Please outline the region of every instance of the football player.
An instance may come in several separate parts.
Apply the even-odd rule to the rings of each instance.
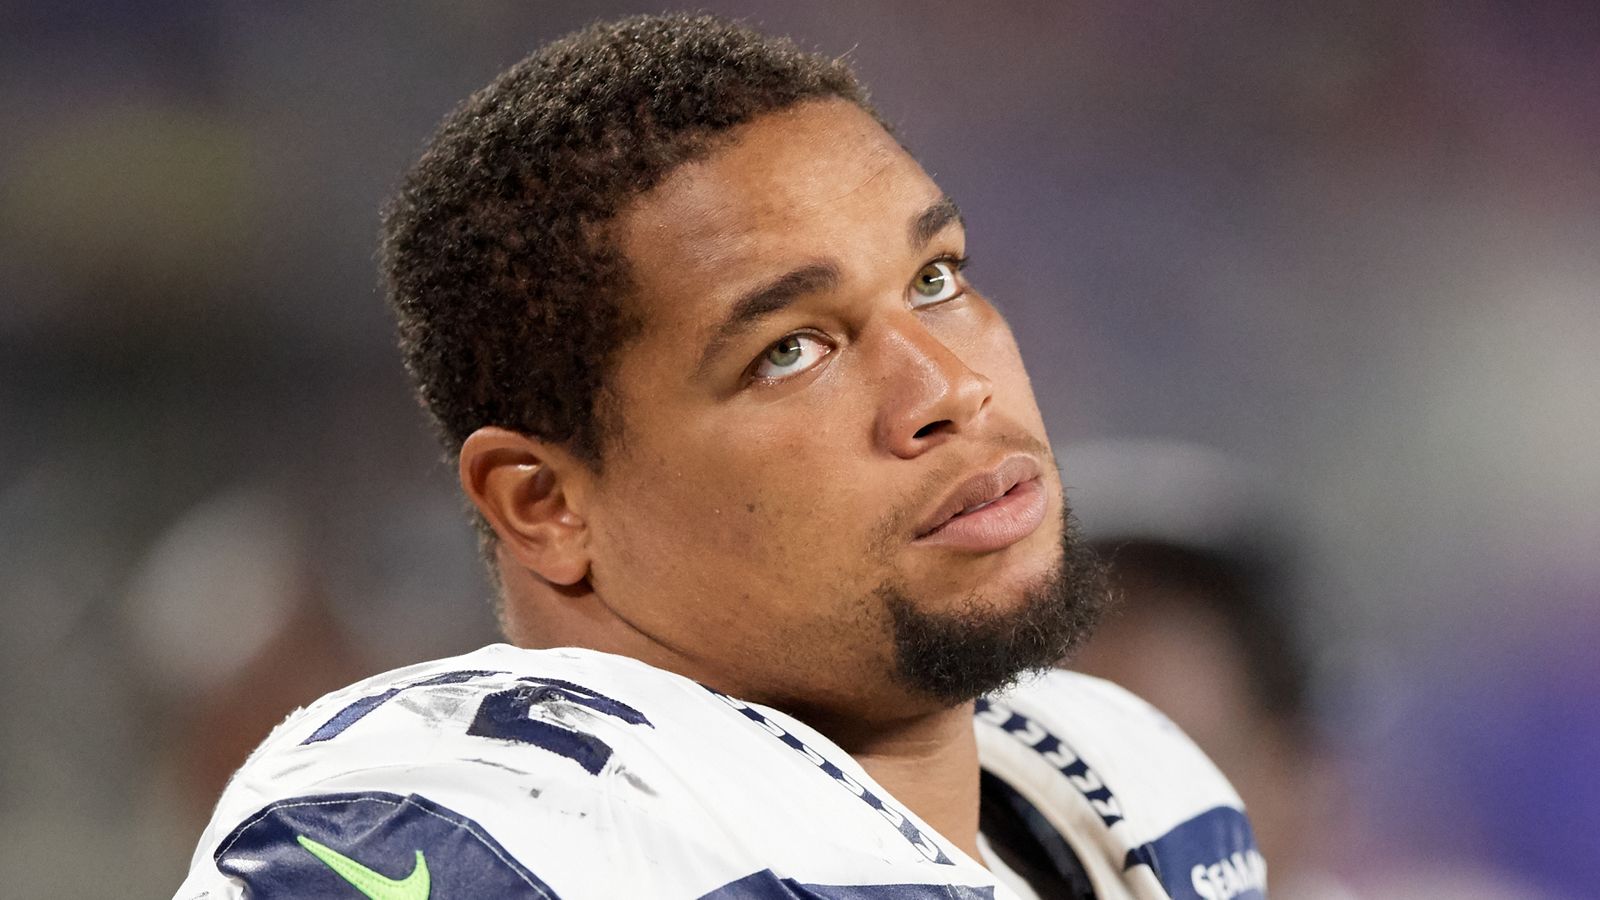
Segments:
[[[1263,897],[1264,869],[1236,794],[1198,750],[1161,715],[1111,684],[1057,671],[1014,685],[1065,656],[1091,625],[1105,595],[1099,569],[1074,536],[1045,430],[1015,341],[1003,317],[968,280],[962,215],[888,130],[845,65],[713,17],[660,16],[597,25],[547,46],[506,72],[447,117],[387,213],[385,264],[407,364],[457,466],[497,580],[506,644],[385,674],[333,694],[289,717],[230,781],[178,898],[739,897]]]

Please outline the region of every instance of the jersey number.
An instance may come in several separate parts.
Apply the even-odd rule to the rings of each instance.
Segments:
[[[612,754],[612,748],[594,735],[530,716],[533,706],[570,704],[621,720],[627,724],[653,727],[641,713],[629,706],[572,683],[560,680],[523,677],[517,686],[491,694],[484,698],[468,730],[468,734],[511,740],[534,745],[575,761],[591,774],[598,774]]]
[[[612,755],[612,748],[601,739],[581,729],[584,713],[572,707],[618,719],[626,724],[653,727],[643,714],[630,706],[565,680],[527,676],[518,678],[516,686],[489,694],[482,700],[468,729],[469,734],[529,744],[575,761],[591,774],[598,774]],[[330,740],[391,699],[409,688],[459,683],[483,676],[503,673],[477,670],[445,673],[357,700],[343,708],[301,743],[307,744]],[[535,706],[546,707],[546,718],[533,718],[532,711]]]

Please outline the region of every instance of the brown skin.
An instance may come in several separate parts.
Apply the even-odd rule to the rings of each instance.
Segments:
[[[911,224],[943,198],[921,167],[866,113],[844,101],[818,101],[759,118],[735,130],[703,160],[686,164],[628,207],[614,225],[635,281],[630,303],[645,327],[621,353],[612,386],[622,428],[598,472],[552,444],[499,428],[483,428],[468,439],[459,458],[462,484],[499,535],[508,636],[523,646],[579,646],[626,655],[799,716],[835,740],[898,798],[976,859],[978,767],[968,705],[950,707],[896,683],[887,613],[873,591],[891,582],[927,611],[953,611],[971,598],[999,612],[1017,608],[1025,588],[1061,560],[1061,488],[1036,403],[1013,336],[999,313],[958,275],[935,303],[913,286],[932,261],[961,257],[965,238],[959,219],[948,222],[923,245],[912,239]],[[1043,525],[1015,544],[986,554],[913,544],[922,524],[957,483],[1021,451],[1037,458],[1048,505]],[[792,270],[814,263],[835,268],[837,283],[809,291],[718,345],[713,338],[738,298]],[[801,355],[791,363],[796,344],[773,345],[799,332]]]

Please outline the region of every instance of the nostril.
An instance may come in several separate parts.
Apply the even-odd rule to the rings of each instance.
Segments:
[[[949,419],[932,422],[922,427],[914,434],[914,438],[918,439],[922,439],[943,428],[952,424]]]

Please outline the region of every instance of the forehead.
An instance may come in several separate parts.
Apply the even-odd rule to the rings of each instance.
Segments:
[[[687,289],[711,308],[753,281],[769,278],[797,264],[823,259],[847,262],[881,242],[904,245],[908,220],[942,195],[920,167],[868,113],[848,101],[824,100],[763,116],[731,132],[730,140],[700,160],[685,164],[627,209],[618,221],[622,247],[648,307],[652,296]]]

